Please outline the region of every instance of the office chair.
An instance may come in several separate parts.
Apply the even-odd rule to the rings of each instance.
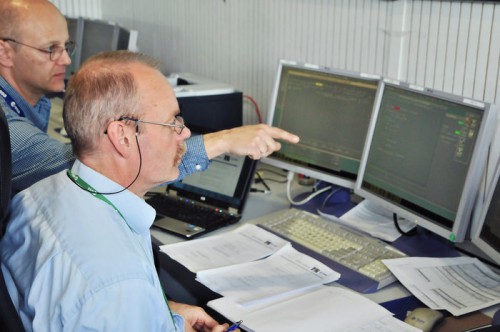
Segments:
[[[4,234],[8,217],[8,211],[11,195],[11,153],[10,138],[8,126],[4,111],[0,107],[0,240]],[[12,302],[6,286],[3,274],[0,269],[0,331],[11,331],[15,332],[24,330],[21,320]],[[1,263],[1,255],[0,260]]]

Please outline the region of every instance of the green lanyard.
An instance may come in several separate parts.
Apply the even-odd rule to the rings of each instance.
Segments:
[[[121,212],[116,208],[116,206],[103,195],[95,190],[94,188],[78,176],[71,172],[69,169],[67,172],[68,177],[79,187],[84,190],[90,193],[95,197],[103,201],[112,207],[120,216],[124,221],[130,230],[132,231],[132,229]],[[175,329],[177,332],[177,329],[173,315],[172,310],[171,310],[163,288],[160,283],[160,285],[162,288],[162,293],[168,309]]]

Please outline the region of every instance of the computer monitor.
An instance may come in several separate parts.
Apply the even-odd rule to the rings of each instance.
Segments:
[[[130,30],[120,26],[118,28],[118,39],[116,47],[117,50],[126,50],[130,49],[129,45],[131,36],[131,32]]]
[[[411,221],[441,236],[458,242],[463,240],[469,224],[472,211],[496,120],[496,109],[493,105],[385,79],[380,88],[371,121],[355,189],[355,193],[378,204],[401,217]]]
[[[361,156],[380,78],[376,76],[286,61],[281,61],[279,65],[267,123],[291,132],[300,136],[300,141],[297,145],[283,142],[281,150],[262,160],[261,162],[333,184],[352,189],[356,180]]]
[[[74,41],[76,44],[76,48],[74,53],[71,57],[71,63],[66,69],[65,78],[68,79],[72,76],[71,75],[77,71],[80,65],[81,53],[81,49],[83,37],[84,21],[82,17],[76,18],[66,17],[67,22],[69,35],[70,40]]]
[[[493,179],[487,179],[486,183],[489,183],[489,187],[486,191],[484,200],[477,200],[476,209],[471,227],[471,239],[465,243],[459,244],[458,248],[467,251],[468,253],[495,264],[500,268],[500,178],[500,159],[499,157]]]
[[[126,29],[120,29],[119,25],[106,21],[100,20],[84,19],[84,29],[81,47],[81,55],[80,64],[81,64],[90,57],[100,52],[117,50],[119,45],[123,48],[126,46],[128,49],[128,42],[124,40],[130,38],[130,35]]]

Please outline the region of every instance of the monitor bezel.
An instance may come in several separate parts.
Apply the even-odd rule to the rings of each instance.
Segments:
[[[119,25],[113,22],[99,19],[83,19],[83,34],[80,46],[80,67],[88,59],[99,52],[110,51],[116,51],[118,47],[120,29]],[[105,28],[107,33],[111,33],[111,39],[106,40],[106,44],[102,43],[98,43],[92,39],[96,36],[95,32],[99,30],[103,32]],[[88,52],[90,48],[93,52]]]
[[[480,212],[475,215],[472,221],[471,230],[471,238],[470,242],[479,249],[494,262],[500,262],[500,248],[495,248],[488,242],[483,239],[483,229],[486,222],[486,218],[495,192],[500,185],[500,158],[498,158],[496,165],[496,170],[493,176],[492,181],[486,191],[484,201],[477,200],[476,208],[481,209]]]
[[[275,112],[275,107],[279,92],[281,76],[284,67],[295,68],[342,76],[374,82],[377,82],[377,92],[380,87],[381,77],[377,75],[337,69],[300,62],[285,60],[280,60],[274,82],[274,85],[267,117],[267,124],[272,126]],[[291,160],[284,160],[271,155],[260,160],[263,163],[298,174],[300,174],[335,185],[350,189],[354,189],[356,180],[341,176],[333,171],[330,173],[304,165],[298,162],[294,162]]]
[[[453,242],[460,242],[464,240],[469,227],[473,208],[479,187],[482,173],[487,157],[488,148],[491,142],[496,114],[496,109],[493,104],[486,103],[459,96],[390,79],[384,78],[378,92],[370,123],[356,183],[354,190],[355,194],[397,214],[398,216],[414,222],[418,225],[436,234]],[[370,152],[373,135],[384,91],[386,86],[391,86],[452,102],[483,110],[483,118],[467,173],[455,218],[452,222],[451,228],[443,224],[425,217],[407,208],[397,204],[373,193],[362,186],[365,173],[367,160]]]
[[[68,27],[68,32],[70,32],[70,37],[76,44],[75,54],[71,58],[71,64],[67,68],[65,74],[65,79],[69,79],[73,73],[75,73],[80,68],[81,60],[82,43],[83,39],[84,29],[84,19],[81,17],[71,17],[67,16],[66,18]],[[74,34],[72,37],[71,34],[70,24],[74,24],[77,30],[73,30]]]

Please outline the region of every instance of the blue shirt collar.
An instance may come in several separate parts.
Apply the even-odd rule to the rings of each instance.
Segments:
[[[21,108],[27,119],[34,123],[41,131],[47,132],[49,122],[50,118],[50,114],[51,104],[49,99],[44,96],[32,107],[1,75],[0,77],[0,85],[9,95],[15,102],[19,108]],[[15,114],[18,116],[15,112],[11,111],[8,105],[6,105],[9,118]],[[4,100],[1,97],[0,100]]]
[[[117,194],[109,195],[104,196],[118,209],[134,232],[142,235],[146,235],[153,223],[156,214],[155,210],[142,199],[130,191],[126,190]],[[123,187],[101,174],[95,171],[78,160],[76,160],[72,168],[72,172],[77,175],[94,188],[98,192],[112,192],[121,190]]]

